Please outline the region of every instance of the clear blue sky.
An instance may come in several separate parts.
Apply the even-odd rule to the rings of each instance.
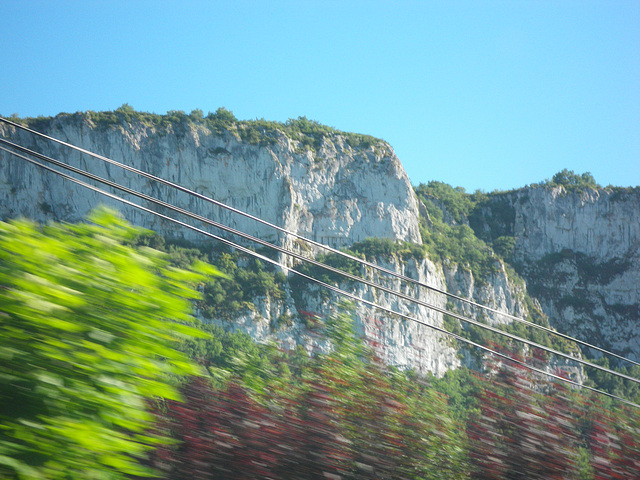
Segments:
[[[262,118],[279,121],[305,116],[338,129],[369,134],[385,139],[393,146],[414,184],[436,179],[471,191],[515,188],[544,180],[563,168],[592,173],[601,185],[640,186],[640,2],[635,0],[471,1],[228,0],[184,1],[88,0],[76,1],[0,0],[2,24],[0,31],[0,115],[35,116],[89,110],[112,110],[126,102],[138,110],[154,112],[201,109],[206,113],[224,105],[240,119]]]

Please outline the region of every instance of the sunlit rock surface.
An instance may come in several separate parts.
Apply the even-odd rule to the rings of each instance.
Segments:
[[[191,126],[181,133],[157,132],[154,128],[138,123],[125,128],[105,129],[92,126],[88,118],[75,116],[55,118],[44,133],[173,182],[292,231],[309,236],[323,243],[338,246],[373,237],[420,242],[418,226],[418,205],[407,175],[391,148],[386,144],[364,150],[353,150],[340,135],[326,137],[317,153],[302,149],[282,133],[272,145],[258,145],[245,143],[231,133],[216,134],[202,126]],[[21,160],[4,157],[0,172],[0,215],[5,218],[23,215],[41,221],[50,219],[78,221],[100,202],[113,203],[98,194],[42,171]],[[283,236],[267,226],[179,192],[67,148],[3,125],[0,133],[18,143],[137,190],[150,194],[261,238],[274,240]],[[127,210],[127,218],[134,223],[154,230],[164,235],[202,241],[202,236],[142,212]]]
[[[46,134],[161,177],[289,230],[336,248],[373,237],[420,243],[419,205],[407,175],[390,146],[383,142],[367,148],[352,148],[339,133],[324,136],[318,148],[308,149],[279,131],[271,142],[247,143],[231,132],[215,133],[200,124],[160,131],[141,122],[107,129],[92,124],[88,115],[59,116],[44,125]],[[581,193],[568,193],[560,188],[526,188],[507,194],[508,215],[504,222],[505,233],[516,238],[514,260],[528,283],[513,280],[503,268],[480,280],[462,266],[447,261],[378,259],[382,265],[435,287],[520,317],[528,315],[524,299],[527,291],[537,298],[554,326],[568,333],[640,359],[640,256],[640,203],[638,194],[589,189]],[[23,216],[39,221],[57,220],[77,221],[102,202],[118,208],[130,222],[156,231],[165,236],[203,243],[214,241],[199,234],[104,197],[0,152],[0,215],[4,218]],[[428,327],[445,325],[442,314],[365,286],[346,285],[341,286],[360,297],[418,320],[426,325],[398,318],[363,304],[357,310],[357,324],[384,361],[397,366],[440,375],[460,365],[459,344]],[[64,147],[0,124],[0,135],[32,149],[284,247],[306,251],[299,241],[257,222]],[[297,302],[290,287],[284,300],[255,299],[255,308],[239,313],[233,321],[209,319],[231,330],[245,331],[260,341],[276,340],[288,349],[301,344],[310,352],[327,349],[326,342],[313,331],[314,316],[324,316],[337,299],[318,288],[307,290]],[[365,268],[361,273],[438,308],[454,307],[461,313],[497,324],[510,321],[505,317],[487,315],[432,290],[409,286]],[[216,234],[223,233],[185,218],[180,219]],[[151,209],[156,207],[134,197],[126,197]],[[280,260],[292,266],[294,262],[280,255]],[[489,206],[486,218],[494,215]]]
[[[585,188],[581,191],[567,191],[562,187],[529,187],[507,194],[506,199],[511,209],[506,223],[509,234],[515,237],[516,243],[514,262],[527,281],[529,292],[540,301],[553,326],[573,336],[640,361],[640,193],[639,189],[601,188]],[[490,207],[486,213],[488,218],[492,213]]]

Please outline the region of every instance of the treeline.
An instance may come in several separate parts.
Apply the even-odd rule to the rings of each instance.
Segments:
[[[317,333],[327,336],[334,348],[328,353],[309,356],[304,350],[285,352],[273,345],[258,345],[245,335],[228,333],[190,319],[188,297],[201,301],[205,284],[223,280],[220,271],[203,262],[213,255],[176,247],[151,248],[156,240],[140,241],[140,233],[106,211],[93,215],[91,224],[38,227],[23,221],[0,225],[0,420],[0,477],[9,479],[130,478],[203,479],[579,479],[640,478],[640,413],[551,383],[507,362],[488,359],[482,374],[459,369],[438,380],[395,370],[380,363],[365,340],[356,337],[348,304],[324,320]],[[544,358],[534,350],[526,361],[542,366]],[[222,264],[228,278],[234,267]],[[214,258],[233,260],[218,251]]]
[[[179,110],[171,110],[164,114],[137,111],[127,103],[115,110],[99,112],[91,111],[69,114],[61,113],[57,117],[73,117],[79,120],[89,120],[95,127],[103,129],[122,128],[137,123],[153,128],[160,132],[183,134],[188,128],[202,126],[218,134],[229,133],[248,143],[266,145],[276,143],[277,132],[283,133],[293,140],[298,142],[301,151],[307,150],[316,151],[321,147],[324,138],[338,135],[344,138],[347,144],[353,148],[366,149],[374,147],[389,149],[383,141],[369,135],[341,131],[302,116],[285,122],[268,121],[264,119],[244,120],[237,119],[232,111],[222,107],[205,115],[201,109],[195,109],[189,113]],[[15,122],[24,124],[36,130],[44,130],[54,118],[42,116],[35,118],[30,117],[22,119],[15,114],[8,118]]]

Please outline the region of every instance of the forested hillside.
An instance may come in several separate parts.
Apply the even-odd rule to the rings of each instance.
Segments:
[[[622,362],[622,355],[637,360],[640,203],[637,190],[598,186],[591,175],[562,171],[547,181],[510,192],[469,193],[437,181],[412,187],[390,145],[371,137],[341,132],[302,118],[285,123],[238,120],[226,110],[158,115],[136,112],[126,105],[115,111],[12,121],[116,160],[107,164],[10,124],[0,124],[2,144],[51,166],[51,156],[110,181],[111,192],[142,203],[146,211],[109,199],[122,213],[94,209],[105,197],[3,150],[0,168],[0,205],[4,219],[27,216],[41,224],[10,220],[0,233],[2,331],[0,473],[7,478],[268,478],[579,479],[638,478],[640,457],[639,366]],[[581,340],[612,351],[617,357],[583,346]],[[207,217],[209,223],[184,214],[173,206]],[[194,228],[166,221],[178,216]],[[156,176],[180,187],[155,182]]]
[[[284,351],[273,345],[258,345],[244,334],[232,334],[189,318],[189,304],[182,298],[198,296],[204,284],[227,281],[212,267],[190,261],[203,253],[172,247],[167,254],[140,244],[147,238],[109,214],[100,212],[91,219],[96,225],[38,227],[24,222],[3,223],[0,239],[2,266],[3,346],[0,470],[5,478],[66,478],[78,475],[88,478],[126,478],[156,474],[170,478],[374,478],[514,478],[515,473],[525,471],[529,478],[613,478],[614,472],[626,478],[637,478],[640,455],[640,415],[637,409],[624,410],[595,396],[586,397],[558,383],[550,383],[515,364],[499,360],[483,373],[459,369],[439,379],[395,370],[380,363],[371,349],[353,330],[352,307],[343,305],[317,329],[333,345],[330,353],[308,356],[304,351]],[[190,273],[176,266],[185,264],[200,273]],[[542,365],[536,352],[533,364]]]

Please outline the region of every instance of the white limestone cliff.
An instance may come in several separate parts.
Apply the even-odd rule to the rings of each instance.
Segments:
[[[376,149],[353,150],[340,135],[325,137],[318,153],[300,149],[293,141],[281,133],[272,145],[255,145],[243,142],[233,134],[216,134],[202,125],[193,125],[181,134],[162,132],[139,122],[126,128],[104,129],[92,126],[89,117],[81,116],[55,118],[45,133],[59,139],[179,184],[291,231],[310,236],[323,243],[338,246],[373,237],[420,242],[417,201],[405,172],[391,148],[385,144]],[[22,215],[40,221],[50,219],[78,221],[100,202],[113,203],[94,193],[3,153],[0,169],[0,216],[4,218]],[[116,167],[2,124],[0,134],[18,143],[138,191],[142,191],[263,239],[274,241],[283,236],[269,227],[145,179]],[[117,205],[132,223],[149,228],[169,237],[180,236],[192,240],[202,240],[198,233],[182,229],[150,215]]]
[[[229,130],[218,133],[197,122],[176,130],[172,124],[162,130],[139,121],[107,128],[93,124],[90,114],[62,115],[42,124],[46,134],[174,182],[289,230],[332,246],[345,246],[373,237],[420,243],[418,201],[405,171],[390,146],[383,142],[364,148],[353,148],[341,133],[325,134],[312,150],[281,132],[274,132],[268,141],[248,143]],[[200,243],[211,241],[196,233],[105,198],[0,151],[0,218],[23,216],[42,222],[50,220],[79,221],[101,202],[118,208],[130,222],[153,230],[167,237],[182,238]],[[48,141],[0,123],[0,135],[22,145],[242,231],[289,248],[301,249],[300,242],[264,225]],[[360,329],[375,346],[382,359],[397,366],[440,375],[460,365],[459,345],[425,325],[403,320],[362,305],[355,315]],[[456,263],[390,258],[377,260],[392,269],[430,285],[519,316],[526,316],[525,285],[512,280],[503,267],[481,281]],[[304,345],[310,352],[327,348],[326,342],[316,335],[288,289],[285,300],[255,299],[255,307],[239,313],[232,321],[214,320],[229,329],[245,331],[260,341],[276,340],[286,347]],[[535,209],[536,203],[556,200],[531,199],[531,213],[524,210],[517,226],[526,232],[517,248],[543,254],[553,245],[564,245],[572,235],[562,223],[558,227],[544,226],[546,214],[560,218],[551,205],[541,212]],[[357,295],[440,328],[444,323],[443,315],[426,307],[408,303],[366,286],[353,287],[342,285]],[[397,280],[382,279],[376,272],[362,272],[438,308],[449,307],[445,296],[432,291],[399,285]],[[304,310],[328,315],[328,297],[311,288],[303,293]],[[462,313],[478,318],[482,313],[464,305],[456,305]],[[614,238],[606,242],[613,251],[617,245]],[[498,324],[508,320],[491,316],[491,321]],[[628,239],[639,238],[630,229]],[[588,233],[579,238],[596,239]],[[134,198],[130,200],[155,208]],[[281,317],[292,321],[280,322]]]
[[[516,245],[514,256],[532,292],[540,301],[553,326],[576,337],[630,357],[636,361],[640,360],[640,193],[637,189],[587,188],[577,191],[566,191],[563,186],[552,187],[529,187],[507,195],[514,214],[511,234],[515,237]]]
[[[320,147],[315,151],[301,148],[297,142],[280,133],[273,142],[257,145],[244,142],[229,132],[215,133],[201,125],[192,125],[182,133],[161,132],[141,123],[106,130],[92,125],[89,116],[79,115],[54,118],[43,133],[174,182],[287,229],[331,246],[342,246],[373,237],[420,243],[418,203],[406,173],[390,147],[384,143],[365,149],[352,149],[340,134],[323,137]],[[41,222],[49,220],[79,221],[100,203],[110,204],[121,210],[130,222],[156,231],[165,236],[203,242],[198,234],[113,202],[18,159],[2,153],[0,168],[0,215],[4,218],[25,216]],[[12,141],[129,187],[152,195],[263,239],[297,249],[299,242],[261,224],[198,200],[79,153],[13,128],[0,125],[0,134]],[[460,364],[455,347],[433,330],[409,321],[391,319],[370,308],[358,308],[357,319],[361,332],[378,344],[380,357],[397,366],[441,375]],[[268,297],[254,299],[255,306],[239,313],[232,321],[213,320],[231,330],[244,331],[260,341],[276,340],[287,349],[301,344],[311,352],[327,348],[326,341],[319,337],[293,302],[290,288],[286,300],[273,302]],[[390,296],[362,287],[355,293],[442,328],[442,316],[424,307],[407,306]],[[420,264],[393,264],[392,269],[412,272],[413,276],[445,289],[444,277],[434,264],[426,260]],[[313,289],[304,295],[305,309],[328,315],[327,295],[318,295]],[[415,292],[415,296],[443,307],[446,300],[428,291]],[[277,325],[282,315],[296,320],[285,325]]]
[[[640,196],[603,189],[587,188],[579,192],[567,192],[562,186],[551,188],[529,188],[519,191],[513,200],[516,213],[514,231],[517,241],[516,255],[518,259],[529,261],[540,259],[546,255],[566,249],[583,253],[600,261],[635,253],[640,246]]]

